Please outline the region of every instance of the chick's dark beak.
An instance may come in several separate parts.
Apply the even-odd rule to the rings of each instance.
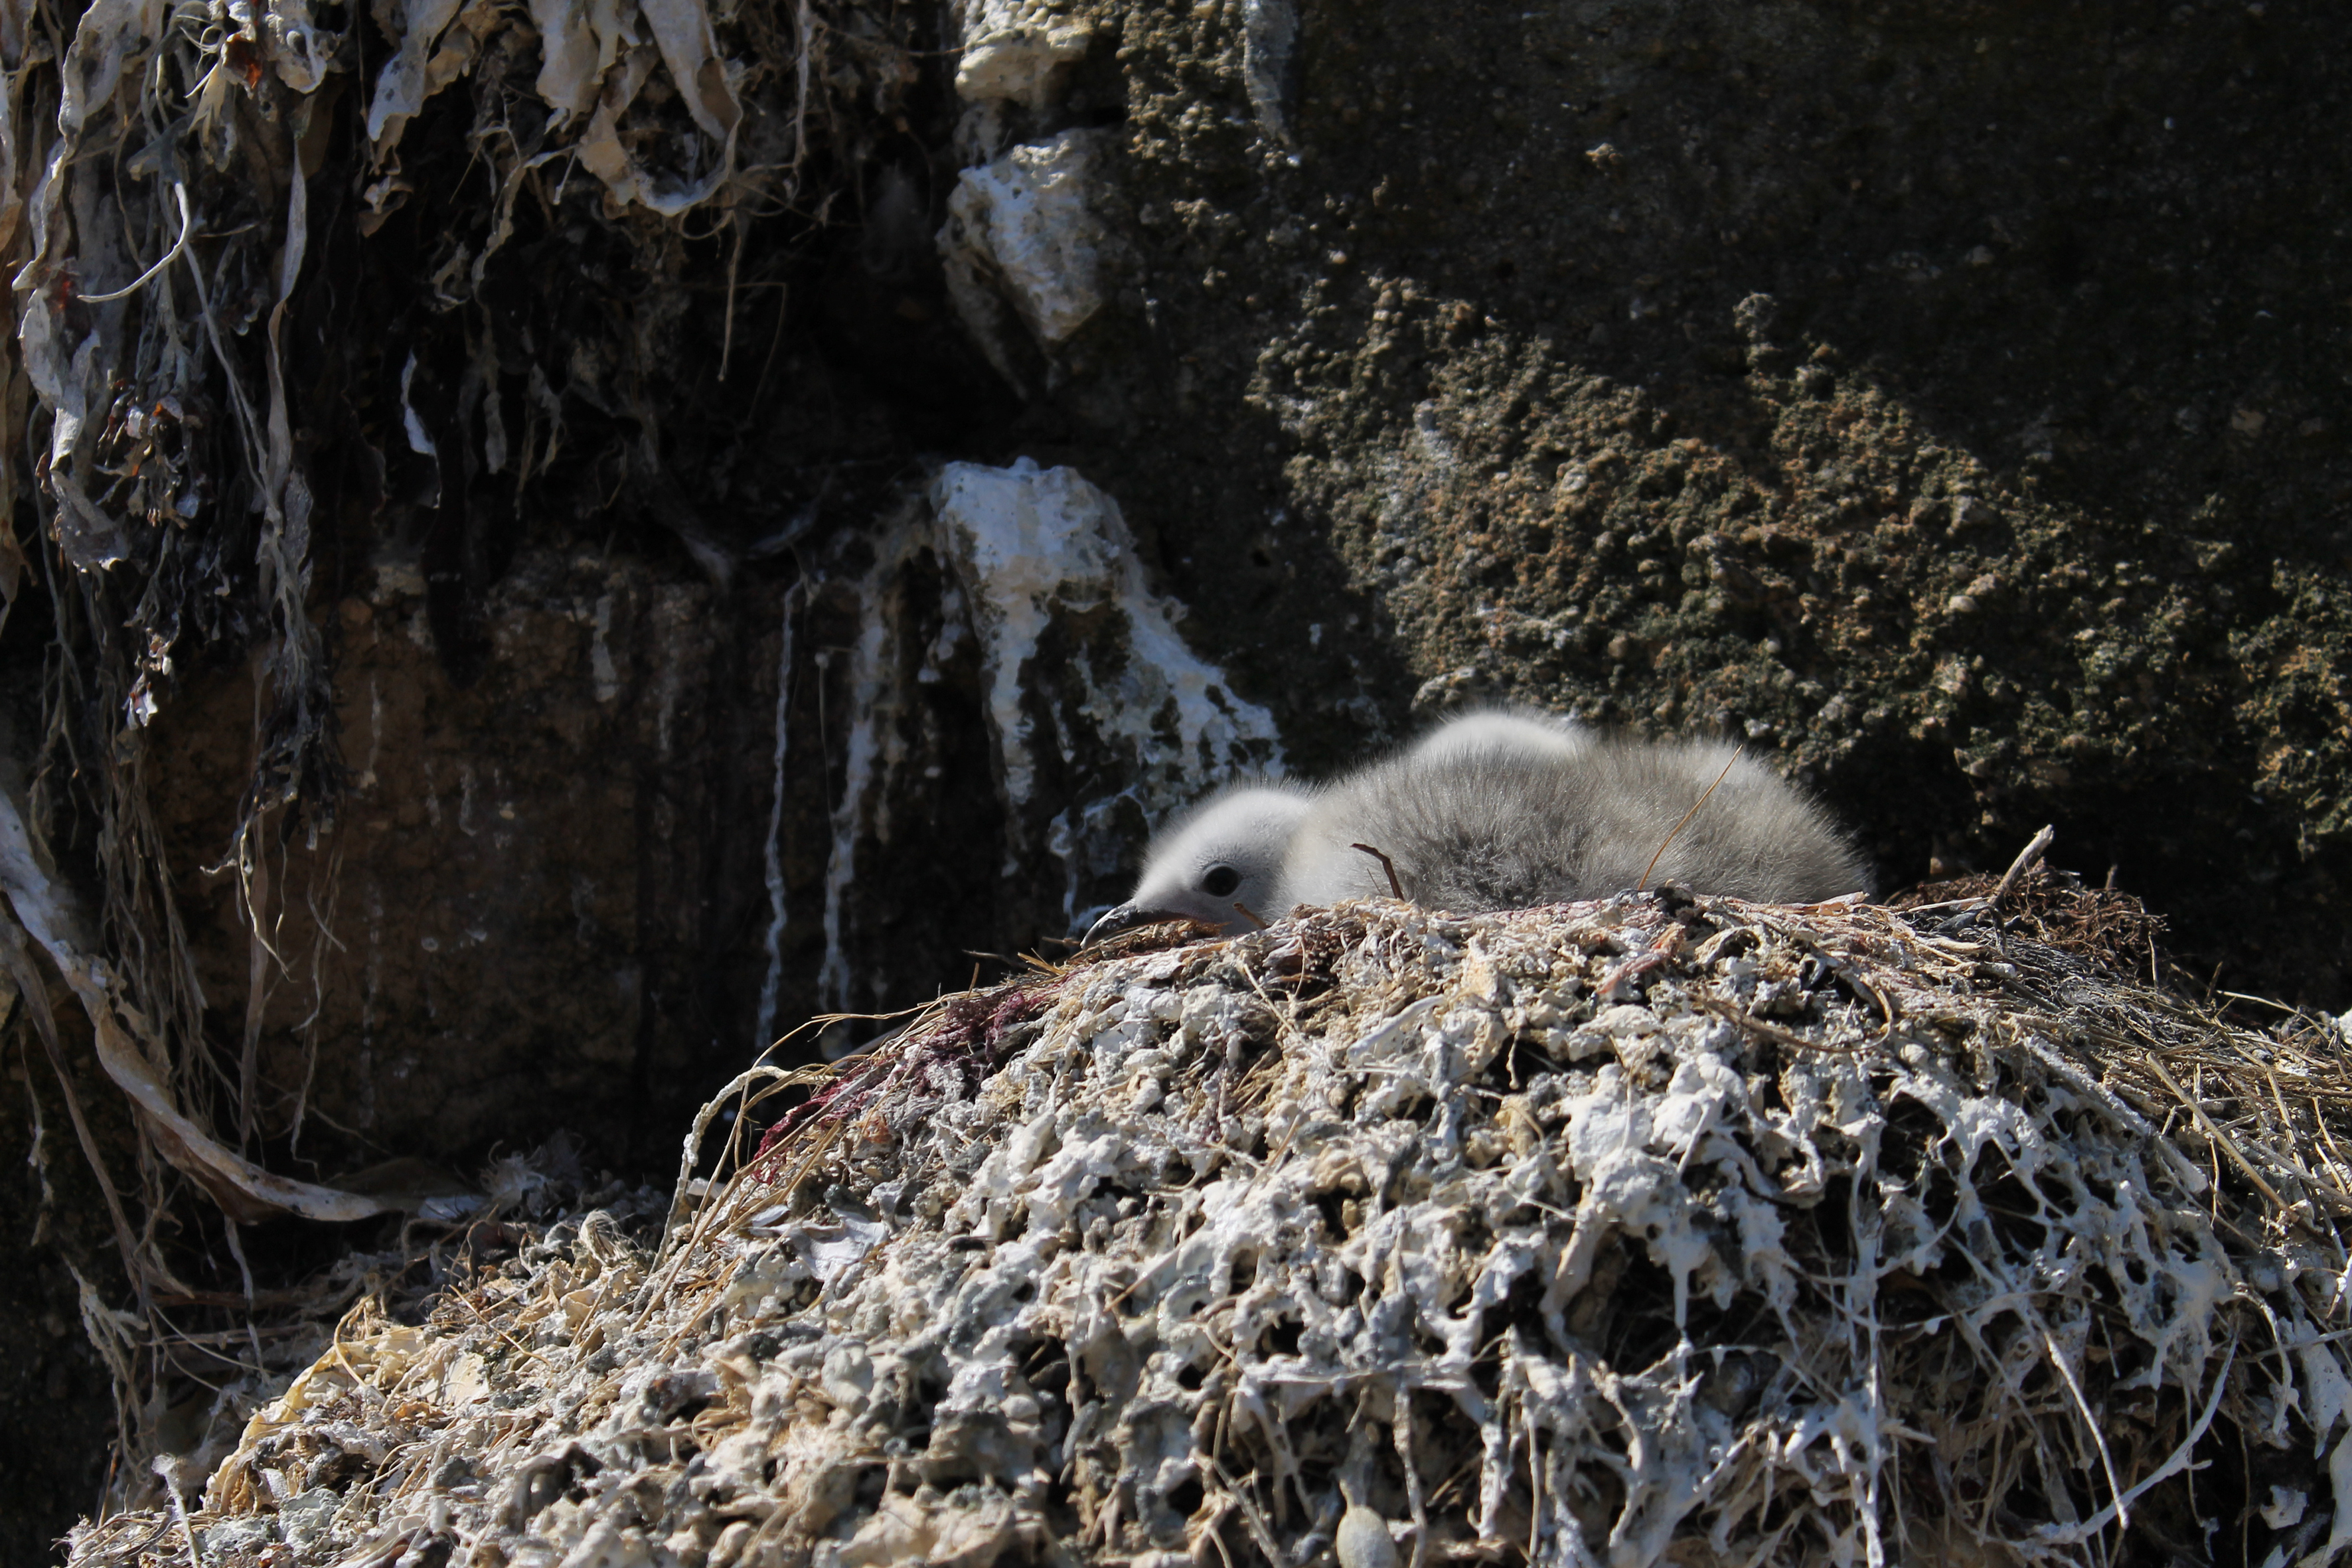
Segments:
[[[1090,945],[1124,931],[1158,921],[1183,918],[1162,911],[1150,910],[1129,900],[1114,907],[1102,915],[1088,930],[1082,945]]]

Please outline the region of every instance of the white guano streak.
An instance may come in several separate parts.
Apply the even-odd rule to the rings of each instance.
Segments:
[[[932,489],[943,544],[963,583],[982,650],[1008,804],[1027,805],[1035,784],[1029,721],[1021,703],[1023,676],[1048,624],[1056,616],[1109,601],[1126,616],[1131,656],[1117,679],[1090,680],[1079,708],[1106,741],[1128,750],[1143,800],[1155,814],[1181,804],[1208,786],[1245,773],[1277,778],[1283,772],[1277,734],[1269,711],[1232,695],[1222,671],[1196,656],[1175,629],[1176,605],[1150,593],[1117,502],[1070,468],[1042,468],[1025,457],[1008,468],[948,463]],[[1172,749],[1162,720],[1173,718]]]
[[[796,582],[786,589],[782,601],[772,770],[773,802],[763,852],[764,879],[772,910],[766,938],[767,966],[759,1005],[756,1047],[763,1048],[774,1039],[781,985],[783,935],[788,919],[781,844],[785,804],[788,721],[793,646],[793,615],[803,584]]]

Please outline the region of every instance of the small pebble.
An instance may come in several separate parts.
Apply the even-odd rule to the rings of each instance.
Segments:
[[[1370,1508],[1359,1503],[1349,1506],[1336,1529],[1333,1549],[1342,1568],[1398,1568],[1400,1554],[1382,1517]]]

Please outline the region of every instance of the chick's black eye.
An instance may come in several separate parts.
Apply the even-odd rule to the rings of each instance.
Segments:
[[[1218,865],[1209,868],[1201,885],[1209,895],[1221,898],[1229,896],[1238,889],[1241,879],[1239,872],[1231,866]]]

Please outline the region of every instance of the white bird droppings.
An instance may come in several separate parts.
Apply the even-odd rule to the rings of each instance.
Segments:
[[[2341,1546],[2352,1391],[2334,1300],[2346,1263],[2294,1158],[2255,1140],[2237,1151],[2292,1207],[2245,1184],[2217,1192],[2143,1114],[2158,1069],[2093,1041],[2147,1028],[2150,1050],[2203,1061],[2209,1095],[2261,1094],[2261,1045],[2021,938],[1947,942],[1871,907],[1676,903],[1643,897],[1455,920],[1389,901],[1346,906],[1237,939],[1134,953],[951,998],[854,1067],[745,1179],[689,1183],[667,1250],[649,1258],[597,1213],[409,1326],[364,1311],[243,1437],[191,1521],[206,1533],[275,1514],[326,1475],[320,1554],[393,1556],[443,1533],[507,1563],[708,1562],[763,1543],[781,1563],[1285,1562],[1684,1565],[2118,1561],[2195,1508],[2235,1510],[2310,1561]],[[119,1515],[77,1536],[79,1568],[156,1531],[153,1516]],[[2243,1456],[2244,1482],[2189,1468],[2206,1451]],[[1603,999],[1630,954],[1658,960]]]
[[[1102,252],[1109,234],[1088,204],[1092,163],[1100,133],[1073,128],[1043,142],[1018,145],[985,165],[964,169],[948,204],[948,223],[938,237],[950,289],[960,312],[1000,371],[1017,386],[1024,381],[1003,341],[997,300],[1009,304],[1038,344],[1049,352],[1059,347],[1100,310],[1106,299],[1100,282]]]
[[[1024,457],[1005,468],[961,462],[945,465],[932,490],[942,547],[952,565],[978,635],[992,731],[1002,757],[1001,789],[1015,811],[1029,805],[1035,790],[1039,744],[1057,746],[1066,763],[1081,751],[1092,759],[1087,773],[1132,781],[1127,793],[1154,819],[1218,784],[1244,776],[1280,776],[1278,732],[1267,710],[1234,696],[1222,671],[1193,654],[1175,627],[1179,606],[1151,593],[1117,502],[1071,468],[1042,468]],[[1074,669],[1051,676],[1036,660],[1048,627],[1107,608],[1124,623],[1123,658],[1076,658]],[[1058,733],[1041,742],[1030,715],[1040,708],[1054,714]],[[1064,831],[1085,837],[1085,826],[1067,825]]]

